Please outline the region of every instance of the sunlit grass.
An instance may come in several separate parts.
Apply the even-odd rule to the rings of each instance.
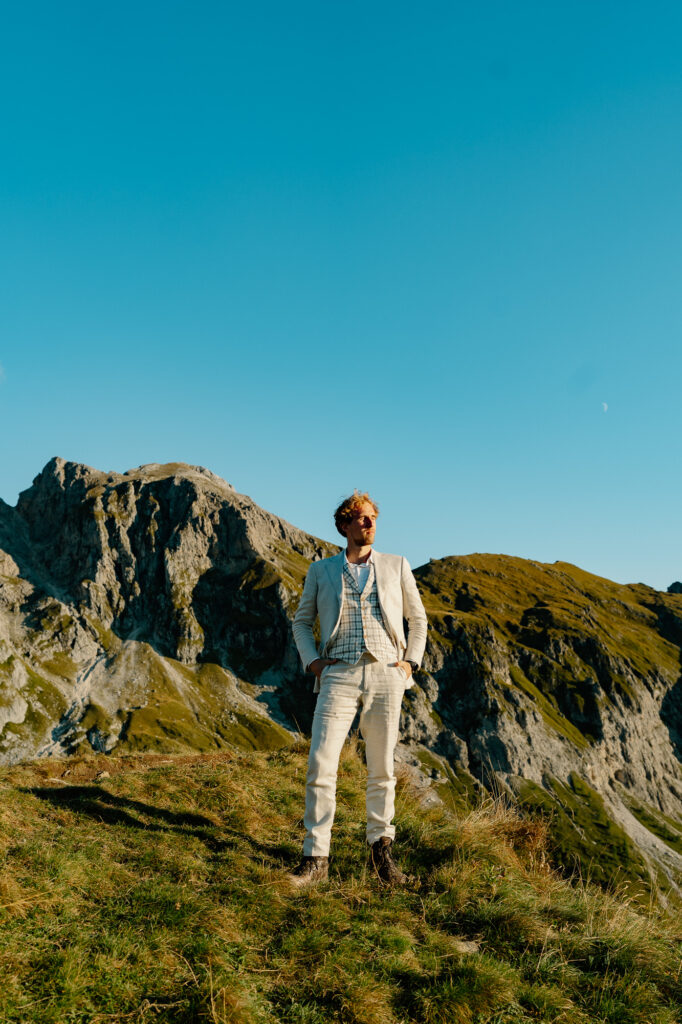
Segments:
[[[633,906],[626,898],[559,878],[547,866],[543,827],[492,801],[457,818],[442,810],[423,811],[405,784],[398,792],[396,824],[401,863],[420,883],[407,891],[384,890],[368,872],[364,836],[364,768],[353,744],[344,749],[339,774],[339,813],[329,881],[312,891],[292,894],[284,877],[299,857],[306,750],[303,744],[267,754],[224,752],[215,756],[94,758],[3,770],[0,821],[0,1020],[25,1024],[210,1021],[219,1024],[358,1022],[362,1024],[551,1021],[572,1024],[603,1021],[666,1024],[682,1019],[680,921]]]

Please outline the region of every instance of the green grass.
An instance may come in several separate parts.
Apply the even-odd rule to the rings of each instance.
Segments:
[[[20,740],[29,739],[38,735],[46,735],[49,729],[61,716],[67,708],[66,699],[53,682],[41,676],[27,663],[23,662],[26,677],[26,681],[20,690],[13,692],[6,687],[3,700],[12,699],[16,695],[20,696],[28,705],[23,718],[20,722],[8,722],[0,735],[0,751],[4,752],[11,749],[16,737]],[[0,699],[0,707],[5,702]]]
[[[596,675],[590,652],[583,653],[579,641],[589,636],[595,643],[594,649],[610,659],[610,676],[614,677],[614,694],[631,699],[635,696],[631,684],[615,669],[618,665],[640,680],[668,677],[674,682],[679,674],[679,648],[664,637],[657,620],[657,608],[667,608],[671,614],[679,615],[682,607],[679,597],[661,593],[640,585],[621,585],[589,573],[567,563],[545,564],[505,555],[477,554],[433,560],[415,572],[435,636],[445,648],[452,647],[452,624],[465,626],[470,637],[482,636],[492,627],[498,640],[517,651],[526,650],[534,634],[540,651],[551,650],[550,639],[562,639],[564,666],[555,661],[560,686]],[[552,658],[545,655],[538,677],[530,680],[549,697],[551,693],[548,671]],[[456,607],[465,589],[467,598],[466,608]],[[575,642],[580,653],[569,650]]]
[[[637,908],[621,893],[610,894],[563,879],[548,868],[544,826],[496,803],[451,815],[445,809],[424,811],[403,785],[398,789],[396,825],[401,862],[419,881],[404,892],[383,889],[367,872],[364,836],[364,770],[357,747],[346,746],[340,764],[337,819],[329,882],[308,893],[291,893],[284,875],[299,859],[306,749],[304,744],[267,753],[224,751],[213,755],[93,757],[15,767],[1,771],[0,848],[0,1021],[27,1024],[87,1024],[209,1021],[215,1024],[355,1024],[501,1024],[536,1021],[671,1024],[682,1017],[680,921]]]
[[[449,810],[457,814],[461,814],[477,801],[481,788],[470,774],[462,769],[453,768],[444,758],[439,758],[423,747],[418,753],[418,759],[429,774],[434,770],[440,774],[443,780],[435,782],[433,787],[444,804]]]
[[[625,832],[607,813],[602,797],[576,774],[571,773],[568,786],[555,778],[546,779],[551,792],[529,780],[524,780],[519,789],[519,798],[522,808],[528,812],[540,813],[547,821],[548,843],[555,865],[565,874],[571,876],[579,872],[593,882],[607,888],[619,883],[630,897],[645,901],[652,897],[652,880],[643,857]]]
[[[660,838],[672,849],[678,853],[682,854],[682,823],[647,805],[643,804],[622,788],[621,792],[622,798],[633,814],[648,830]]]

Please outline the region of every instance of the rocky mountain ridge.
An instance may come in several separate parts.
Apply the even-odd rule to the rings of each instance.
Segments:
[[[0,502],[0,759],[6,763],[85,750],[215,750],[226,744],[259,747],[288,743],[294,731],[308,728],[313,706],[310,679],[302,674],[289,628],[309,562],[339,550],[263,510],[207,469],[179,464],[149,465],[118,475],[53,458],[13,508]],[[431,623],[424,668],[406,695],[400,756],[426,773],[441,799],[458,802],[486,787],[552,816],[557,858],[570,870],[577,855],[588,874],[605,880],[618,872],[636,885],[676,889],[682,876],[682,595],[611,583],[564,563],[547,565],[500,555],[474,555],[433,561],[415,571]]]
[[[280,672],[295,676],[299,668],[289,638],[289,606],[296,595],[310,560],[336,550],[269,514],[206,469],[186,466],[145,466],[125,474],[108,474],[53,458],[13,508],[0,504],[0,668],[2,684],[0,758],[10,762],[51,753],[71,753],[85,745],[107,752],[117,746],[210,749],[224,741],[286,742],[289,735],[281,725],[287,716],[278,708]],[[260,700],[256,702],[251,679],[258,679]]]

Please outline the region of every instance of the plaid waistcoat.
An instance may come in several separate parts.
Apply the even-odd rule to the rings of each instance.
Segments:
[[[361,593],[348,566],[345,562],[342,576],[343,596],[341,616],[337,632],[328,646],[326,655],[354,665],[366,651],[382,663],[389,663],[397,659],[397,649],[384,622],[379,602],[376,584],[374,565],[370,564],[368,576]]]

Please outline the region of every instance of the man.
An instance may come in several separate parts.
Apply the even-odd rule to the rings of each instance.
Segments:
[[[422,663],[428,621],[407,559],[373,550],[378,508],[367,493],[354,492],[335,510],[335,525],[346,541],[346,549],[333,557],[311,563],[293,625],[293,634],[305,669],[315,674],[318,697],[314,716],[306,786],[304,860],[288,878],[298,889],[327,878],[329,848],[336,801],[336,782],[340,752],[356,713],[360,708],[360,729],[366,746],[367,778],[367,840],[370,847],[370,864],[385,883],[405,884],[408,880],[392,859],[395,781],[394,752],[398,737],[402,697],[414,670]],[[313,636],[313,625],[319,615],[321,638],[319,653]],[[405,638],[404,619],[409,627]]]

